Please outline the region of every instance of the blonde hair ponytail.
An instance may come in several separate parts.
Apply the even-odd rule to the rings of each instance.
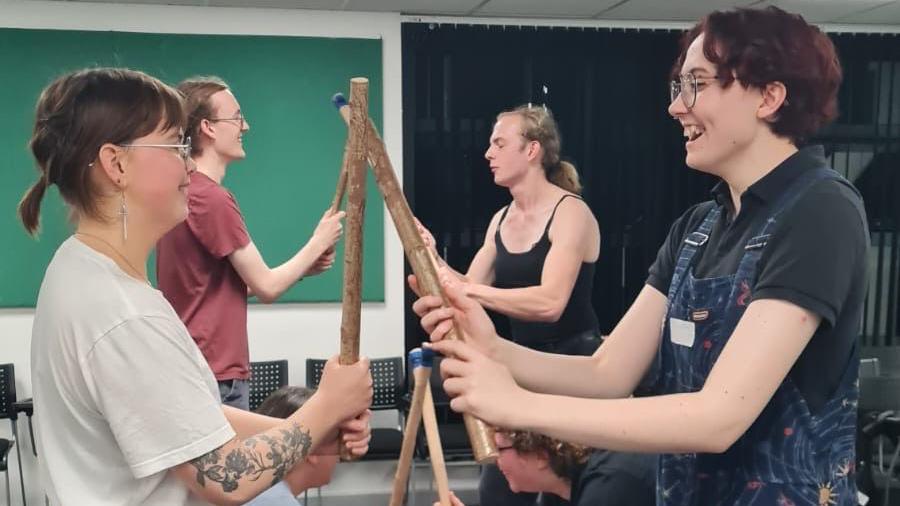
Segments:
[[[561,138],[557,125],[551,111],[544,106],[537,107],[529,104],[498,114],[497,119],[511,115],[518,115],[522,120],[522,136],[529,141],[536,141],[541,145],[542,151],[541,163],[548,181],[567,191],[581,195],[582,187],[577,170],[573,164],[560,160]]]

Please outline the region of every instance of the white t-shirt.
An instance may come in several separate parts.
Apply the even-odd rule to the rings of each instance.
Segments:
[[[32,382],[35,407],[34,420],[42,483],[53,505],[167,505],[202,504],[168,469],[202,455],[228,442],[235,434],[222,412],[216,381],[200,351],[161,292],[127,275],[110,259],[71,237],[59,247],[46,271],[37,302],[32,335]]]

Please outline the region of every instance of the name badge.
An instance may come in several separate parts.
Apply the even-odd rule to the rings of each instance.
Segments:
[[[673,343],[688,347],[692,347],[695,339],[695,326],[693,322],[682,320],[675,318],[670,318],[670,338]]]

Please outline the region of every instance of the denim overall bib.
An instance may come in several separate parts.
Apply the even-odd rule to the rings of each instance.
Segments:
[[[668,454],[660,456],[657,480],[657,504],[668,506],[761,505],[772,506],[857,506],[857,496],[854,475],[856,412],[858,397],[858,350],[854,347],[853,355],[847,364],[838,388],[819,413],[812,414],[791,376],[787,376],[752,426],[724,454]],[[686,237],[677,261],[668,294],[668,312],[656,365],[655,390],[658,395],[701,391],[710,371],[752,298],[751,288],[756,282],[757,264],[778,218],[784,210],[789,209],[814,182],[826,179],[844,180],[831,169],[818,168],[805,171],[778,197],[767,211],[769,215],[746,245],[744,254],[735,273],[729,276],[701,279],[694,278],[692,267],[696,254],[708,239],[710,231],[722,211],[722,206],[713,206],[698,229]],[[693,325],[693,332],[683,331]]]

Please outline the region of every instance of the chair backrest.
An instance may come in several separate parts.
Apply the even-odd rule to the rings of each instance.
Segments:
[[[869,372],[878,372],[873,375],[890,374],[900,374],[900,346],[884,346],[880,347],[864,347],[860,350],[861,364],[861,376],[866,369],[867,364],[870,367]],[[875,367],[871,367],[873,362],[879,364]],[[873,371],[876,367],[878,371]]]
[[[0,364],[0,419],[10,418],[14,418],[15,414],[13,406],[17,399],[15,381],[14,364],[10,363],[6,364]]]
[[[370,369],[373,379],[374,388],[373,409],[396,409],[400,404],[401,397],[403,392],[404,374],[403,359],[400,357],[391,357],[387,358],[375,359],[371,361]]]
[[[255,411],[260,404],[274,391],[288,384],[288,360],[275,360],[269,361],[251,362],[251,375],[249,383],[249,392],[250,396],[249,407],[251,411]]]
[[[372,375],[374,395],[371,409],[375,410],[398,409],[403,391],[404,371],[402,357],[389,357],[387,358],[370,359],[370,371]],[[326,360],[309,358],[306,362],[306,387],[311,388],[317,388],[322,375]]]

